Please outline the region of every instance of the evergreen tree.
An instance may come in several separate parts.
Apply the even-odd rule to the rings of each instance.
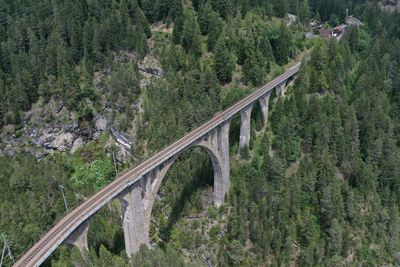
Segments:
[[[273,60],[273,53],[270,41],[267,34],[265,33],[259,37],[257,47],[260,50],[265,61],[265,67],[267,72],[269,72],[271,64],[271,63]]]
[[[273,0],[272,2],[274,10],[274,14],[279,17],[285,17],[288,12],[288,6],[287,1]]]
[[[141,6],[144,13],[149,22],[154,22],[159,18],[158,16],[157,1],[149,0],[141,0]]]
[[[299,15],[300,19],[304,22],[308,22],[310,19],[310,11],[309,0],[303,0],[300,8]]]
[[[227,83],[231,81],[232,76],[232,72],[234,68],[233,60],[229,51],[227,48],[227,38],[225,33],[222,33],[218,39],[216,46],[214,50],[214,55],[215,59],[214,66],[214,70],[220,82]]]
[[[264,79],[264,68],[263,70],[264,65],[263,63],[258,61],[264,59],[258,50],[257,51],[254,42],[251,38],[246,44],[245,46],[246,52],[245,63],[244,61],[243,70],[245,81],[251,83],[257,86],[262,84],[262,83]]]
[[[186,16],[186,18],[183,26],[181,43],[186,52],[198,57],[201,55],[201,39],[199,26],[196,20],[195,16]]]
[[[274,47],[273,45],[275,59],[278,64],[283,65],[287,63],[290,55],[290,51],[289,49],[291,45],[291,40],[290,33],[284,24],[282,22],[279,32],[280,32],[279,37],[275,40],[274,41]]]
[[[208,51],[213,51],[216,43],[218,39],[222,32],[223,24],[222,22],[216,14],[212,14],[210,21],[210,30],[209,30],[207,43]]]
[[[199,13],[199,22],[201,33],[204,35],[208,35],[208,34],[212,28],[212,20],[214,19],[215,15],[214,11],[212,9],[211,2],[208,1],[201,9]],[[217,16],[219,15],[217,14],[216,14]]]

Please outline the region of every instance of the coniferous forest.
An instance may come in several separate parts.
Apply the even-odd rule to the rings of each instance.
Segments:
[[[112,181],[115,174],[139,163],[283,72],[295,62],[302,59],[302,69],[284,97],[271,96],[268,125],[263,128],[260,108],[257,103],[252,113],[250,150],[238,153],[240,116],[234,118],[230,126],[231,188],[224,205],[216,209],[212,201],[213,173],[212,164],[205,151],[197,147],[183,153],[167,173],[153,208],[150,229],[151,246],[142,246],[139,252],[129,259],[125,252],[120,203],[116,199],[105,206],[91,219],[88,237],[89,253],[84,258],[76,248],[62,245],[42,266],[393,266],[400,266],[400,18],[398,14],[381,11],[378,1],[354,0],[70,0],[0,0],[0,250],[6,237],[15,258],[20,256],[71,209]],[[42,117],[40,123],[52,128],[56,119],[60,125],[74,124],[84,142],[71,152],[44,145],[33,138],[39,126],[35,117]],[[340,40],[304,37],[314,19],[327,27],[334,27],[345,22],[348,13],[363,21],[362,27],[348,26]],[[112,129],[126,134],[131,144],[124,159],[109,128],[94,136],[89,129],[99,127],[96,119],[103,115]],[[288,25],[288,14],[294,14],[298,20]],[[57,113],[48,112],[38,116],[38,111],[58,109]],[[40,157],[35,153],[44,147],[47,153]],[[13,261],[6,255],[4,265],[11,266]]]

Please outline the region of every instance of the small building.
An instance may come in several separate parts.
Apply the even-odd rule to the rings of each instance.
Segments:
[[[342,34],[344,30],[342,26],[339,26],[335,27],[332,31],[332,35],[333,37],[337,37],[341,35],[342,35]]]
[[[332,34],[332,29],[319,29],[319,33],[322,38],[330,38]]]

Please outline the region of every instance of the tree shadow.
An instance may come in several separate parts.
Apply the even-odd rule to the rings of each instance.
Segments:
[[[213,186],[214,177],[214,173],[211,161],[208,156],[207,159],[202,162],[194,162],[192,157],[189,161],[192,164],[200,165],[202,167],[197,167],[191,179],[186,182],[178,198],[172,206],[172,211],[169,217],[168,224],[164,229],[160,229],[160,238],[164,241],[161,245],[161,247],[165,248],[171,237],[172,230],[174,226],[180,219],[184,211],[185,207],[191,199],[194,194],[198,191],[203,189],[209,186]]]

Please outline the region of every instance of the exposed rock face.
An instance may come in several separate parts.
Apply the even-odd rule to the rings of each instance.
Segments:
[[[49,147],[60,151],[65,151],[69,150],[72,146],[74,140],[74,136],[70,133],[62,133],[57,136],[56,136],[54,140],[50,145]]]
[[[148,77],[155,76],[160,77],[164,76],[164,72],[160,66],[160,62],[154,57],[150,55],[147,55],[142,59],[137,55],[133,53],[127,52],[123,52],[118,55],[116,55],[115,60],[115,61],[128,63],[128,62],[132,63],[136,63],[140,72],[145,76]]]
[[[164,72],[159,66],[159,62],[154,58],[150,56],[148,56],[144,58],[143,61],[138,64],[138,67],[140,71],[151,76],[155,76],[160,77],[164,76]]]
[[[73,153],[75,152],[82,147],[83,147],[84,144],[82,138],[79,138],[75,140],[73,144],[70,152]]]
[[[117,142],[118,143],[127,150],[130,151],[131,149],[131,144],[128,139],[125,135],[119,132],[113,128],[111,128],[111,132],[113,136]]]
[[[101,107],[95,110],[93,107],[93,121],[79,121],[76,113],[68,109],[64,102],[52,99],[47,103],[40,101],[33,105],[30,111],[25,113],[23,118],[22,129],[16,130],[14,125],[8,125],[4,127],[0,133],[0,155],[7,155],[12,156],[18,152],[27,152],[32,154],[39,160],[56,151],[67,152],[75,152],[89,141],[110,130],[114,140],[113,142],[119,147],[119,151],[116,156],[119,161],[124,161],[130,158],[132,142],[136,135],[136,118],[143,112],[140,100],[136,101],[127,108],[134,114],[135,121],[127,120],[126,113],[126,108],[121,108],[117,102],[107,93],[108,82],[113,70],[109,67],[95,73],[93,80],[93,86],[101,96],[100,103]],[[136,54],[128,52],[122,52],[115,56],[114,61],[118,63],[132,63],[137,65],[142,77],[139,85],[143,88],[149,82],[152,77],[161,77],[165,74],[161,68],[158,60],[154,57],[150,55],[140,59]],[[119,128],[125,128],[122,132]],[[92,102],[88,104],[94,106]],[[118,127],[118,125],[123,125],[123,127]]]
[[[107,143],[105,147],[107,148],[105,149],[111,153],[112,153],[113,150],[115,159],[117,162],[128,162],[131,158],[131,156],[130,151],[129,151],[123,146],[119,143],[117,141],[116,143],[114,138],[110,138]]]
[[[95,123],[96,129],[99,131],[105,131],[107,129],[108,123],[107,119],[103,118],[104,117],[101,117],[97,118],[97,119]]]

